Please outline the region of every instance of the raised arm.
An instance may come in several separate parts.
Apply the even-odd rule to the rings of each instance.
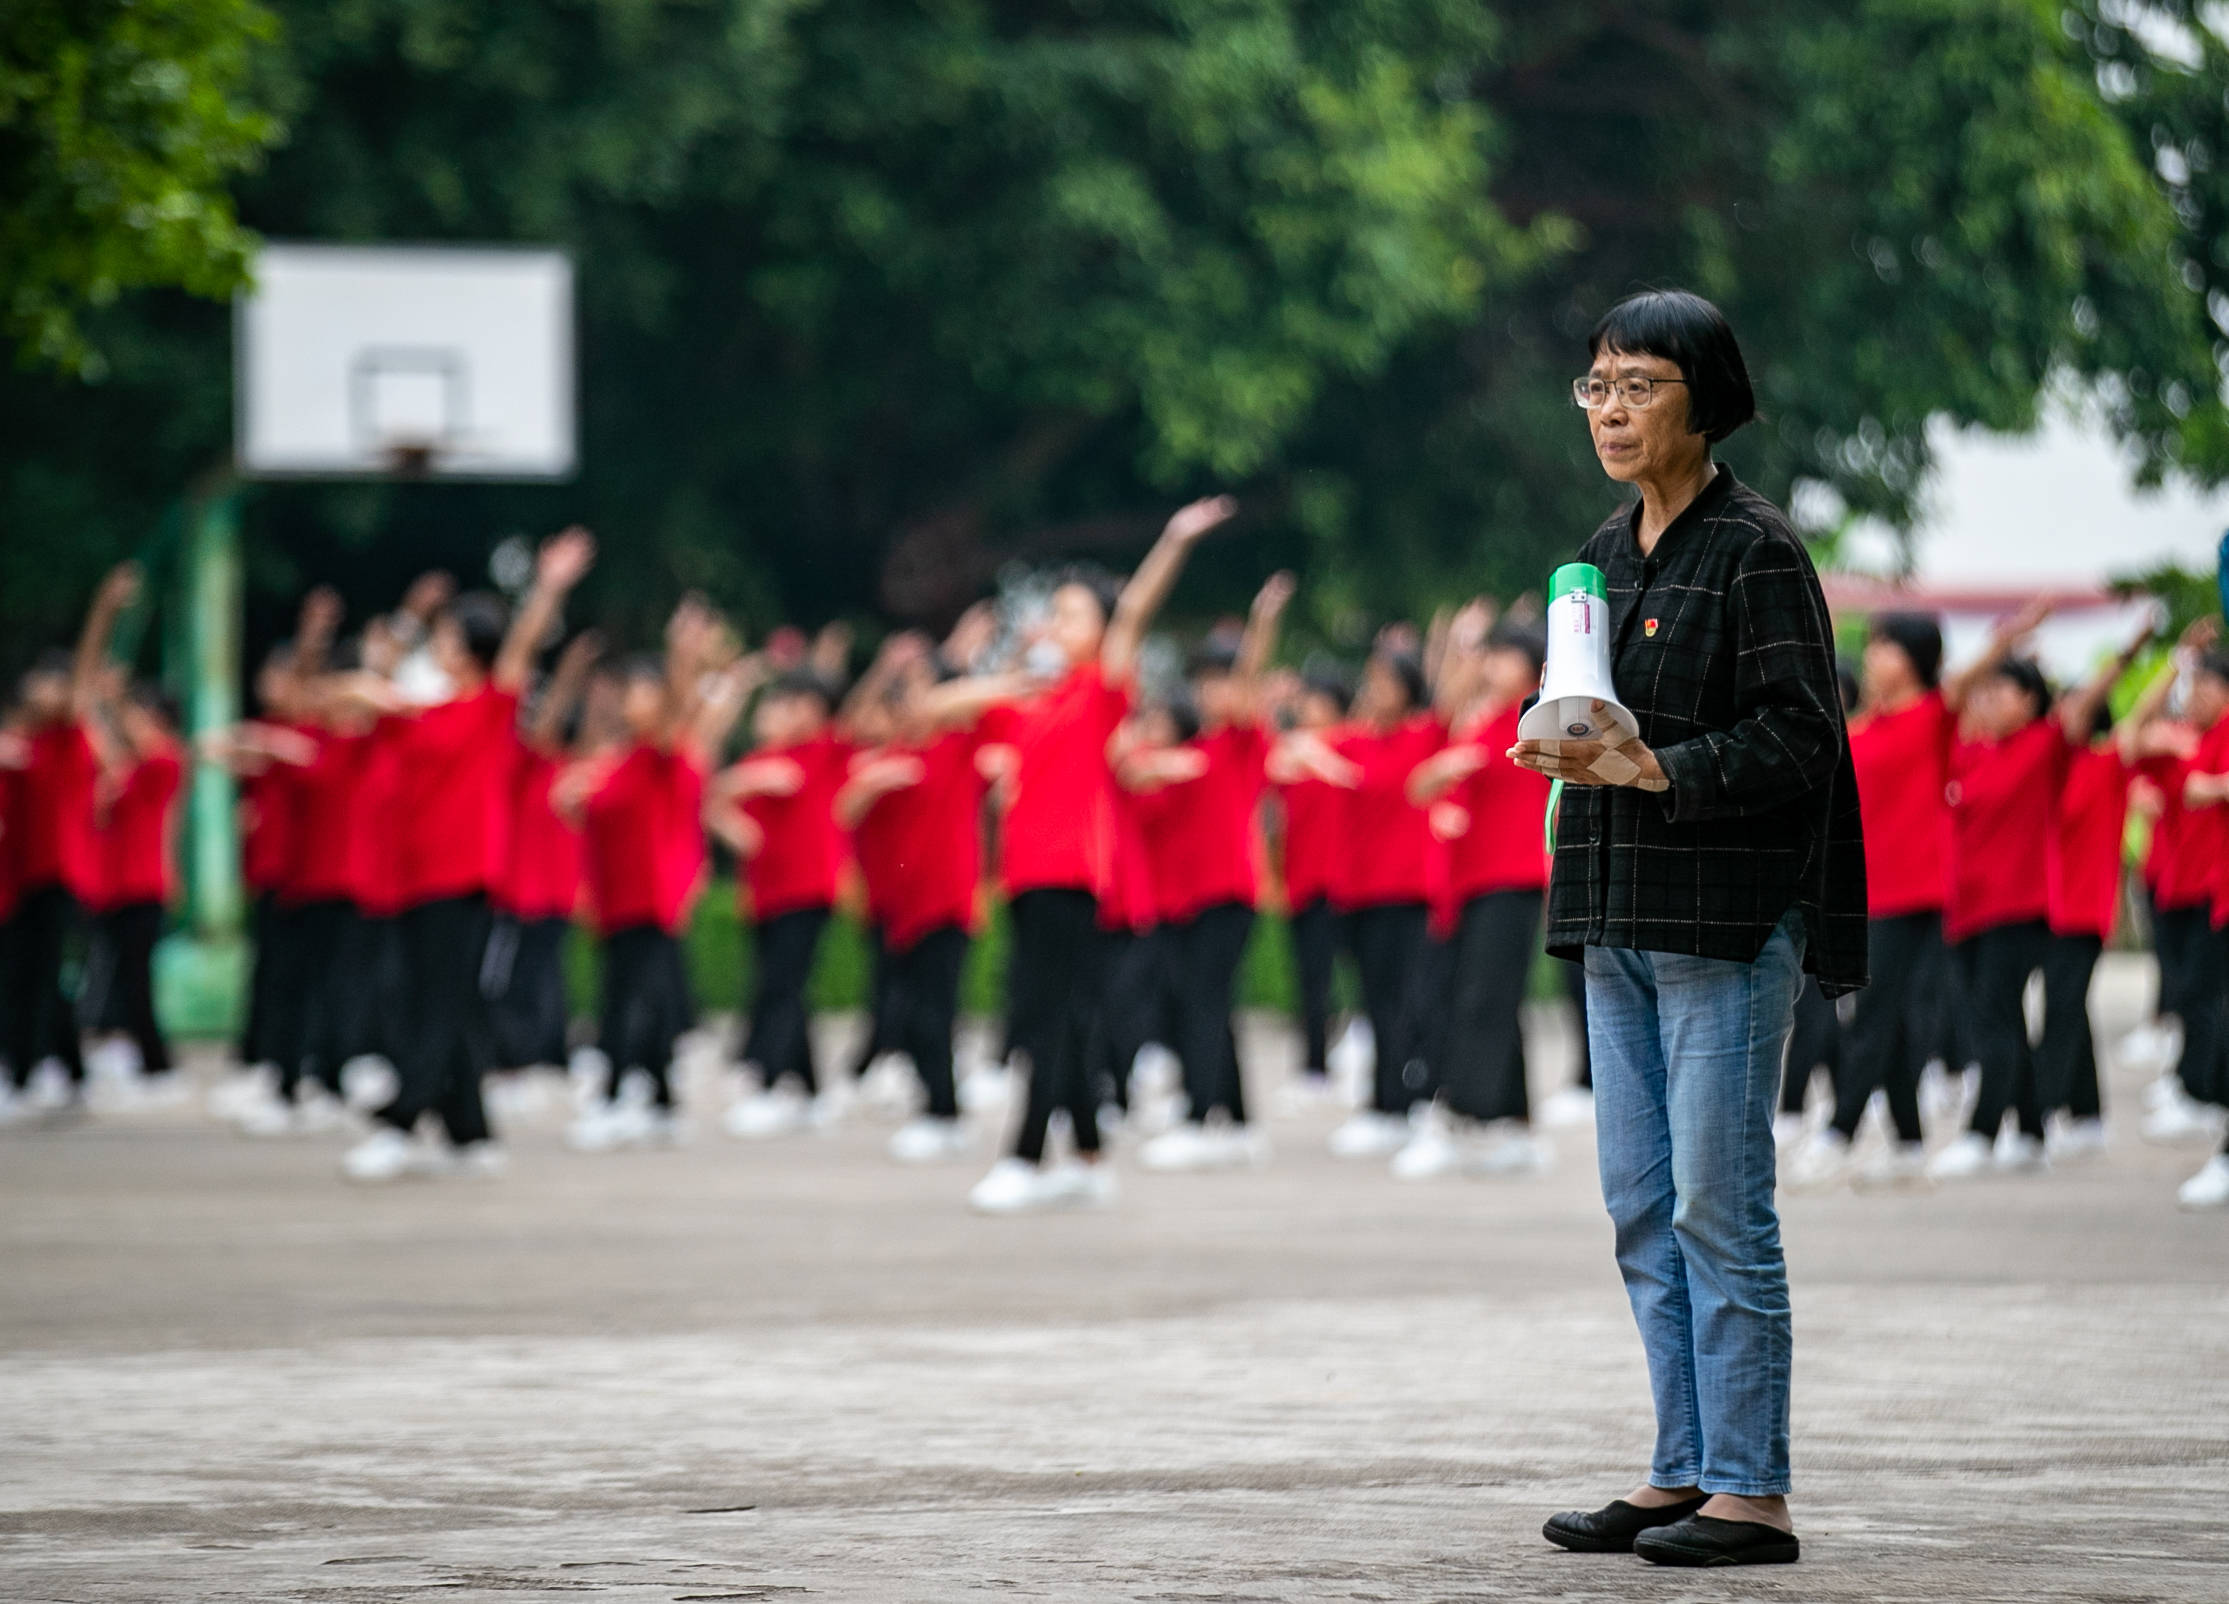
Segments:
[[[100,702],[103,665],[118,617],[140,594],[141,574],[137,564],[126,562],[113,567],[104,577],[89,608],[73,655],[70,688],[72,715],[79,720],[90,720]]]
[[[2055,710],[2069,744],[2079,749],[2089,745],[2098,710],[2105,705],[2113,689],[2128,671],[2135,658],[2154,636],[2156,625],[2148,621],[2132,640],[2104,667],[2085,684],[2063,696]]]
[[[556,756],[562,746],[564,727],[583,694],[590,671],[602,652],[602,638],[596,631],[588,629],[567,643],[549,680],[528,730],[528,742],[544,756]]]
[[[544,542],[539,553],[535,582],[512,620],[493,667],[491,679],[498,689],[516,696],[525,687],[536,651],[556,618],[562,601],[592,566],[596,550],[593,537],[582,526],[573,526]]]
[[[1974,688],[2007,659],[2018,645],[2050,616],[2053,605],[2045,599],[2030,603],[1995,627],[1983,652],[1977,659],[1943,680],[1941,690],[1945,705],[1953,715],[1961,713]]]
[[[1101,667],[1109,682],[1126,683],[1134,677],[1139,650],[1150,625],[1168,598],[1194,547],[1203,537],[1236,514],[1237,502],[1227,495],[1198,500],[1181,508],[1170,518],[1157,541],[1121,591],[1101,644]]]
[[[299,610],[293,657],[293,673],[305,684],[323,673],[344,612],[344,605],[337,591],[328,586],[319,586],[307,594]]]
[[[907,631],[894,634],[885,640],[867,670],[844,696],[836,720],[839,730],[848,735],[855,730],[865,712],[886,696],[890,689],[909,668],[925,659],[930,649],[927,639],[916,632]]]
[[[1449,623],[1437,666],[1428,672],[1434,712],[1443,724],[1452,726],[1477,695],[1484,668],[1484,648],[1497,616],[1493,604],[1481,596],[1458,610]]]
[[[1261,691],[1264,674],[1277,646],[1282,616],[1296,592],[1296,582],[1292,573],[1281,571],[1272,575],[1255,595],[1234,665],[1234,675],[1243,699],[1245,717],[1251,722],[1262,718]]]

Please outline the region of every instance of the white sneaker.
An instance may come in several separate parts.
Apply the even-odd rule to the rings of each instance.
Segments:
[[[1775,1114],[1772,1131],[1776,1151],[1785,1152],[1803,1142],[1807,1129],[1804,1116],[1800,1113],[1792,1113],[1783,1111]]]
[[[2229,1154],[2217,1154],[2178,1189],[2178,1203],[2183,1209],[2193,1211],[2211,1208],[2229,1207]]]
[[[892,1135],[888,1147],[890,1157],[896,1162],[908,1164],[936,1164],[964,1157],[972,1145],[971,1135],[960,1120],[922,1116],[909,1122]]]
[[[1928,1164],[1926,1173],[1930,1179],[1941,1181],[1969,1179],[1986,1173],[1992,1161],[1992,1146],[1986,1139],[1974,1132],[1968,1131],[1962,1133],[1934,1155]]]
[[[2179,1092],[2146,1117],[2141,1128],[2143,1140],[2164,1146],[2191,1141],[2216,1141],[2223,1131],[2219,1112]]]
[[[378,1054],[363,1054],[349,1060],[342,1067],[340,1078],[343,1098],[351,1109],[368,1113],[392,1101],[399,1089],[399,1077],[391,1062]]]
[[[579,1114],[568,1126],[565,1137],[566,1145],[576,1152],[599,1153],[642,1144],[648,1136],[648,1108],[621,1103],[602,1105]]]
[[[498,1144],[490,1139],[475,1142],[447,1153],[435,1172],[447,1177],[470,1180],[491,1180],[500,1178],[507,1174],[509,1167],[508,1153]]]
[[[71,1081],[67,1070],[60,1060],[50,1058],[40,1062],[34,1069],[27,1088],[28,1099],[33,1109],[48,1112],[59,1111],[70,1107],[82,1098],[81,1089]]]
[[[576,1115],[587,1115],[608,1105],[607,1090],[612,1084],[612,1067],[608,1057],[600,1048],[585,1045],[574,1050],[569,1056],[566,1072],[572,1106]]]
[[[232,1123],[240,1135],[263,1139],[290,1137],[296,1131],[292,1107],[274,1091],[258,1101],[242,1104],[235,1113]]]
[[[1408,1120],[1400,1116],[1365,1109],[1351,1116],[1331,1133],[1327,1144],[1332,1156],[1344,1158],[1369,1158],[1388,1157],[1407,1145],[1412,1137],[1412,1129]]]
[[[798,1131],[806,1126],[812,1117],[812,1106],[797,1089],[786,1084],[769,1091],[756,1093],[746,1097],[729,1109],[723,1121],[730,1136],[747,1140],[772,1138]]]
[[[226,1077],[211,1089],[206,1100],[206,1111],[213,1119],[234,1121],[250,1105],[275,1098],[278,1078],[276,1069],[265,1064],[246,1067]]]
[[[1040,1211],[1057,1205],[1047,1178],[1039,1168],[1015,1157],[1005,1157],[997,1161],[990,1170],[971,1190],[968,1197],[969,1206],[980,1213],[1006,1215]]]
[[[920,1079],[902,1055],[886,1054],[877,1058],[860,1078],[857,1089],[858,1102],[865,1108],[884,1115],[904,1118],[912,1115],[921,1099]]]
[[[963,1111],[974,1112],[1003,1108],[1013,1096],[1015,1076],[1006,1066],[991,1064],[972,1069],[960,1079],[957,1089],[958,1100]]]
[[[2104,1122],[2099,1118],[2067,1119],[2053,1126],[2046,1136],[2046,1154],[2053,1164],[2093,1158],[2103,1154],[2108,1146]]]
[[[824,1084],[809,1106],[808,1121],[816,1129],[829,1129],[841,1123],[851,1112],[854,1101],[854,1090],[850,1084],[840,1080],[831,1079]]]
[[[1876,1191],[1925,1186],[1929,1180],[1927,1156],[1923,1144],[1889,1141],[1875,1151],[1857,1171],[1853,1178],[1854,1185],[1861,1191]]]
[[[363,1183],[378,1183],[433,1173],[438,1161],[408,1134],[391,1126],[382,1126],[347,1151],[342,1160],[342,1173],[346,1179]]]
[[[1559,1089],[1545,1100],[1540,1108],[1539,1121],[1544,1128],[1569,1128],[1593,1123],[1594,1114],[1594,1096],[1591,1088],[1574,1085]]]
[[[1090,1163],[1069,1159],[1058,1162],[1044,1172],[1041,1183],[1053,1206],[1064,1208],[1102,1208],[1110,1206],[1117,1200],[1118,1188],[1112,1167],[1104,1161]]]
[[[1994,1168],[2000,1173],[2011,1174],[2041,1173],[2048,1165],[2043,1140],[2012,1128],[2001,1134],[1993,1153]]]
[[[1462,1173],[1466,1151],[1445,1116],[1435,1116],[1417,1127],[1407,1142],[1392,1155],[1389,1171],[1394,1180],[1423,1181],[1443,1178]]]
[[[1139,1102],[1161,1099],[1182,1092],[1182,1063],[1170,1048],[1158,1042],[1149,1042],[1137,1051],[1131,1066],[1129,1086],[1133,1100]]]
[[[1373,1028],[1366,1017],[1352,1017],[1327,1052],[1327,1062],[1337,1096],[1348,1107],[1359,1107],[1367,1101],[1376,1066],[1376,1046]]]
[[[1215,1167],[1217,1160],[1213,1138],[1201,1125],[1184,1123],[1164,1131],[1145,1142],[1138,1150],[1138,1160],[1142,1168],[1159,1172],[1178,1172],[1199,1170]]]
[[[1506,1126],[1474,1139],[1464,1157],[1463,1167],[1466,1173],[1487,1178],[1512,1178],[1545,1173],[1553,1167],[1554,1155],[1551,1145],[1521,1126]]]
[[[2113,1047],[2112,1055],[2117,1063],[2128,1068],[2161,1071],[2172,1065],[2179,1049],[2179,1032],[2157,1022],[2139,1026],[2123,1035]]]
[[[292,1125],[295,1133],[307,1136],[322,1135],[347,1128],[350,1122],[349,1110],[344,1102],[323,1085],[307,1080],[298,1090],[296,1103],[292,1112]]]
[[[1821,1192],[1837,1186],[1844,1179],[1849,1159],[1849,1142],[1836,1130],[1829,1125],[1812,1134],[1797,1147],[1788,1163],[1785,1184],[1792,1192]]]

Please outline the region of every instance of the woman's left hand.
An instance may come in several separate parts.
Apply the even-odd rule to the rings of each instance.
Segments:
[[[1637,737],[1614,730],[1609,740],[1520,740],[1507,754],[1517,765],[1571,785],[1631,787],[1658,794],[1669,788],[1669,781],[1651,749]],[[1602,712],[1605,705],[1597,701],[1595,711]]]

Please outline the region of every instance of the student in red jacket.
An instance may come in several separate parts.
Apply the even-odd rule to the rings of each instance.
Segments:
[[[1410,1139],[1410,1110],[1427,1097],[1429,1085],[1422,986],[1428,930],[1429,860],[1433,850],[1426,813],[1407,794],[1410,775],[1445,744],[1445,727],[1433,714],[1421,661],[1408,651],[1381,645],[1366,666],[1352,726],[1334,743],[1337,754],[1355,767],[1354,783],[1348,794],[1347,833],[1354,855],[1342,889],[1377,1054],[1371,1104],[1332,1133],[1332,1152],[1343,1157],[1388,1157]]]
[[[343,1174],[368,1183],[452,1167],[489,1175],[501,1167],[482,1103],[481,1078],[491,1059],[480,979],[490,923],[490,893],[500,885],[507,864],[510,778],[519,700],[536,653],[566,596],[594,562],[594,540],[575,527],[543,543],[532,589],[513,617],[491,596],[464,595],[447,604],[430,633],[431,654],[453,693],[443,701],[415,708],[390,705],[387,718],[399,727],[402,926],[411,1007],[399,1058],[397,1095],[375,1115],[379,1128],[347,1153]],[[451,1150],[447,1158],[419,1148],[411,1136],[421,1116],[438,1114]]]
[[[175,1064],[154,1009],[152,956],[177,887],[177,806],[185,772],[175,713],[159,688],[144,684],[134,687],[114,709],[119,764],[107,800],[102,842],[104,859],[98,919],[109,966],[105,978],[109,1017],[137,1054],[139,1073],[149,1077],[168,1076]]]
[[[495,901],[499,914],[489,962],[490,1017],[496,1064],[505,1069],[565,1065],[568,1055],[564,953],[581,896],[584,846],[580,825],[556,806],[552,793],[571,756],[567,733],[601,647],[600,637],[588,630],[567,643],[520,730],[512,778],[508,863]]]
[[[1319,1100],[1328,1093],[1330,1032],[1336,959],[1345,942],[1344,917],[1338,905],[1339,878],[1352,855],[1345,831],[1345,789],[1317,773],[1308,756],[1325,754],[1347,716],[1353,688],[1336,666],[1326,661],[1310,665],[1294,682],[1290,699],[1277,720],[1284,732],[1272,749],[1268,769],[1278,807],[1283,893],[1294,966],[1294,985],[1301,1016],[1302,1060],[1298,1095],[1305,1101]]]
[[[82,1095],[84,1072],[76,1011],[61,982],[65,949],[87,903],[98,895],[101,868],[95,831],[95,793],[100,767],[90,728],[101,667],[117,617],[139,594],[139,571],[129,563],[110,572],[97,590],[73,656],[44,658],[21,681],[23,766],[16,776],[11,824],[15,911],[11,924],[4,1006],[11,1087],[0,1112],[25,1093],[35,1068],[49,1056],[61,1062],[68,1076],[67,1098]]]
[[[1445,1117],[1427,1122],[1393,1158],[1396,1178],[1426,1179],[1449,1174],[1520,1175],[1544,1169],[1549,1155],[1533,1135],[1521,1010],[1540,948],[1548,866],[1544,823],[1551,782],[1507,759],[1522,710],[1538,691],[1545,650],[1543,631],[1506,619],[1484,632],[1482,615],[1470,632],[1459,627],[1442,674],[1441,704],[1452,715],[1449,744],[1412,771],[1407,791],[1414,804],[1441,811],[1449,827],[1445,892],[1451,915],[1449,983],[1438,1004],[1435,1057]]]
[[[2180,852],[2205,868],[2207,923],[2193,944],[2184,1021],[2184,1047],[2177,1073],[2194,1108],[2160,1110],[2183,1116],[2180,1125],[2147,1126],[2146,1136],[2180,1140],[2229,1107],[2229,653],[2215,648],[2199,658],[2185,709],[2190,722],[2203,730],[2197,752],[2180,773],[2180,799],[2185,813]],[[2229,1147],[2225,1147],[2183,1185],[2177,1196],[2186,1209],[2229,1207]]]
[[[1969,1130],[1931,1159],[1927,1173],[1938,1179],[1964,1179],[1989,1169],[2036,1170],[2044,1164],[2043,1102],[2022,1001],[2028,978],[2042,968],[2050,949],[2048,877],[2038,871],[2048,860],[2069,764],[2077,741],[2086,745],[2092,722],[2126,659],[2081,689],[2055,701],[2040,669],[2030,659],[2008,656],[1980,678],[1969,694],[1950,763],[1951,841],[1945,927],[1960,963],[1982,1082]],[[2019,1130],[1998,1145],[2006,1113],[2017,1113]]]
[[[2123,846],[2132,783],[2144,764],[2179,749],[2178,733],[2156,719],[2178,676],[2162,673],[2116,724],[2101,697],[2094,710],[2090,737],[2072,753],[2046,864],[2051,945],[2043,968],[2044,1016],[2037,1056],[2039,1083],[2047,1119],[2056,1113],[2062,1122],[2047,1132],[2047,1151],[2054,1160],[2087,1156],[2104,1150],[2105,1141],[2098,1067],[2088,999],[2095,967],[2116,925],[2123,882]]]
[[[1235,502],[1219,497],[1193,503],[1174,514],[1142,564],[1117,595],[1082,580],[1061,585],[1038,643],[1057,666],[1058,680],[1017,705],[1011,678],[942,688],[943,706],[1009,704],[986,721],[986,736],[1015,750],[1000,869],[1011,907],[1016,957],[1012,1031],[1031,1064],[1028,1094],[1012,1157],[1001,1161],[971,1193],[970,1204],[982,1212],[1005,1213],[1107,1202],[1112,1197],[1112,1179],[1098,1161],[1097,1091],[1088,1074],[1088,1046],[1101,985],[1098,899],[1108,891],[1110,804],[1106,745],[1128,708],[1142,638],[1200,539],[1235,514]],[[1068,1113],[1078,1153],[1078,1163],[1046,1171],[1041,1167],[1053,1112]]]
[[[970,1145],[961,1120],[954,1075],[954,1043],[962,973],[977,920],[981,876],[980,819],[986,783],[979,761],[984,743],[979,722],[962,712],[954,723],[937,717],[932,689],[941,675],[924,642],[902,637],[862,688],[880,703],[886,718],[885,739],[856,758],[835,803],[838,820],[852,833],[883,955],[886,1021],[891,1047],[910,1058],[926,1092],[926,1111],[894,1134],[888,1150],[901,1163],[926,1163],[960,1157]]]
[[[726,1128],[737,1137],[769,1137],[804,1127],[821,1090],[811,1035],[807,990],[821,940],[836,901],[847,850],[833,807],[852,760],[852,746],[834,725],[836,692],[811,669],[796,669],[778,677],[762,692],[753,716],[756,745],[751,754],[712,779],[706,802],[705,822],[744,862],[741,892],[756,934],[754,988],[741,1060],[759,1086],[729,1111]]]
[[[1237,973],[1255,922],[1261,859],[1260,813],[1271,741],[1262,700],[1261,676],[1274,650],[1280,619],[1295,590],[1291,574],[1279,573],[1268,579],[1254,599],[1247,627],[1236,643],[1211,639],[1193,653],[1189,692],[1199,726],[1185,747],[1197,761],[1196,772],[1171,779],[1162,792],[1161,850],[1155,854],[1159,913],[1166,926],[1178,1058],[1182,1062],[1188,1108],[1183,1123],[1145,1143],[1139,1161],[1151,1169],[1190,1170],[1262,1162],[1267,1148],[1250,1129],[1233,1025]]]

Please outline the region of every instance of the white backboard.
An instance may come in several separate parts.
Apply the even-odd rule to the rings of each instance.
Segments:
[[[236,305],[236,457],[241,473],[253,477],[424,477],[535,480],[568,478],[576,467],[572,269],[561,252],[501,248],[371,247],[272,244],[257,255],[253,287]]]

